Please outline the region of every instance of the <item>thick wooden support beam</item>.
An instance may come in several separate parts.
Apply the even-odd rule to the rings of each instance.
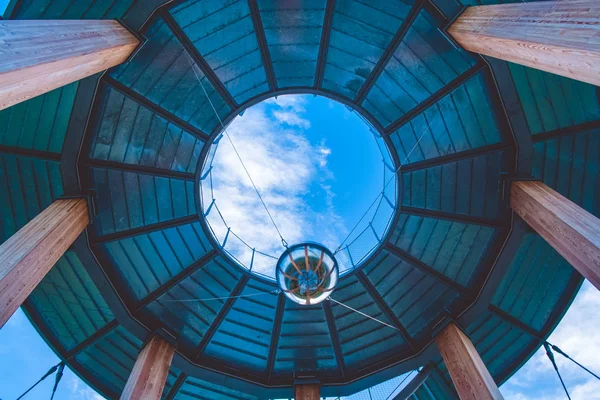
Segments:
[[[294,389],[294,400],[320,400],[320,385],[315,383],[308,384],[295,384]]]
[[[447,32],[466,50],[509,61],[600,86],[600,0],[562,0],[469,7],[454,23]]]
[[[155,334],[144,347],[140,353],[132,370],[120,398],[122,400],[160,400],[168,375],[170,367],[175,351],[175,347],[169,342]]]
[[[27,224],[0,246],[0,329],[18,308],[75,240],[88,224],[89,220],[87,203],[85,199],[62,199],[56,201]]]
[[[538,233],[576,269],[595,286],[600,290],[600,219],[594,216],[541,182],[535,181],[516,181],[511,183],[510,196],[510,203],[513,210]]]
[[[474,400],[503,399],[501,393],[471,341],[455,324],[451,323],[436,336],[435,341],[439,349],[457,392],[461,400]]]
[[[140,41],[116,20],[0,20],[0,110],[97,73],[124,62],[136,48]]]

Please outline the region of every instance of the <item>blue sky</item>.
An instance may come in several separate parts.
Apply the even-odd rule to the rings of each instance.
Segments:
[[[7,7],[10,0],[0,0],[0,16],[3,15],[3,14]]]
[[[284,238],[290,245],[308,240],[322,243],[333,251],[340,245],[382,189],[385,176],[381,150],[370,129],[356,114],[343,105],[324,98],[310,95],[288,95],[268,100],[247,110],[233,121],[227,130]],[[205,172],[212,166],[212,175],[203,181],[203,197],[204,211],[211,210],[207,218],[221,244],[227,236],[226,249],[245,265],[250,265],[253,248],[278,258],[282,251],[281,241],[251,184],[227,137],[219,141],[213,163],[205,166]],[[357,261],[376,244],[376,237],[370,231],[360,241],[360,251],[352,252]],[[273,277],[275,261],[265,259],[258,263],[255,258],[254,270]],[[387,222],[392,215],[392,209],[386,205],[381,212],[381,220]],[[362,232],[372,218],[367,218],[357,227],[356,232]],[[227,234],[228,227],[250,246]],[[210,208],[213,196],[218,209]],[[378,233],[380,237],[385,233],[382,225]]]
[[[366,126],[344,106],[320,97],[304,96],[283,96],[249,110],[228,129],[288,241],[317,240],[335,246],[381,189],[381,158],[373,137]],[[12,400],[59,361],[28,321],[20,309],[0,331],[0,400]],[[230,199],[222,204],[225,216],[250,244],[277,252],[281,250],[275,231],[267,238],[258,227],[270,226],[267,218],[239,165],[239,161],[224,147],[217,165],[232,172],[217,182],[217,199]],[[600,325],[600,292],[585,282],[577,298],[550,340],[576,359],[600,373],[600,336],[597,332]],[[556,375],[541,349],[530,361],[500,389],[506,398],[520,400],[565,398]],[[600,384],[557,354],[557,360],[574,399],[600,399]],[[66,371],[55,399],[100,399],[96,393],[70,371]],[[50,377],[25,399],[48,399],[54,380]],[[368,398],[361,395],[352,398]]]

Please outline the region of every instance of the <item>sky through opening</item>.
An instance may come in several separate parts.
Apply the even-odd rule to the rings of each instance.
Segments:
[[[283,237],[289,245],[306,241],[320,242],[334,252],[349,234],[392,175],[383,162],[393,163],[383,141],[361,117],[343,105],[323,97],[310,95],[287,95],[270,99],[248,109],[228,126],[227,131],[274,219]],[[281,240],[250,181],[228,138],[224,136],[214,145],[204,169],[202,185],[203,211],[219,243],[245,267],[253,266],[253,271],[272,277],[276,259],[283,251]],[[378,223],[373,232],[365,232],[351,248],[351,258],[347,252],[340,252],[341,271],[352,262],[356,264],[377,245],[377,239],[384,236],[387,224],[393,215],[393,210],[387,203],[381,206],[376,219]],[[364,231],[376,214],[375,206],[345,242],[350,243]],[[386,189],[393,192],[395,180]],[[389,194],[391,202],[395,204],[395,194]]]

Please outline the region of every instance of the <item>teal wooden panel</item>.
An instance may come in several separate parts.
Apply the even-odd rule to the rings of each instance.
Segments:
[[[467,327],[466,331],[493,377],[497,379],[500,374],[504,373],[505,376],[507,368],[514,367],[514,362],[524,356],[523,353],[534,341],[532,337],[524,333],[492,313],[485,313],[478,321]],[[448,379],[447,371],[444,366],[444,371]]]
[[[95,218],[94,226],[97,232],[103,234],[112,233],[195,214],[194,181],[188,180],[176,179],[109,169],[95,168],[91,172],[92,185],[97,190],[98,204],[98,214]]]
[[[110,19],[123,18],[136,1],[132,0],[109,1],[103,0],[79,0],[75,1],[63,0],[28,0],[21,3],[16,9],[15,18],[20,19]]]
[[[171,364],[163,392],[161,398],[164,400],[181,373],[181,371],[176,367],[172,365]]]
[[[326,4],[326,0],[313,0],[289,3],[273,0],[259,0],[258,4],[268,46],[277,82],[279,88],[290,87],[313,87],[316,67],[319,51]]]
[[[596,216],[600,216],[600,128],[592,131],[552,139],[534,144],[534,153],[532,171],[532,175]]]
[[[365,2],[353,0],[337,0],[333,20],[328,53],[324,74],[323,88],[333,91],[349,98],[354,98],[360,89],[389,44],[413,5],[413,0],[406,0],[394,2],[380,0]]]
[[[205,350],[205,354],[223,360],[228,360],[230,368],[244,369],[250,372],[266,370],[277,304],[278,295],[273,292],[274,286],[256,282],[248,284],[241,294],[243,296],[253,296],[246,298],[240,298],[235,301],[230,311],[219,327],[212,340]]]
[[[208,239],[198,222],[196,222],[114,241],[104,244],[113,259],[117,268],[138,299],[142,298],[199,259],[212,249]]]
[[[268,87],[248,4],[244,1],[205,1],[191,0],[178,5],[171,10],[172,15],[231,94],[235,100],[241,103],[260,93],[268,91]]]
[[[190,57],[183,47],[163,20],[158,20],[146,29],[144,33],[148,39],[146,43],[134,57],[111,73],[113,77],[154,103],[206,133],[210,133],[219,126],[218,118],[210,103],[209,98],[222,120],[226,117],[230,110],[225,102],[198,68],[193,69]]]
[[[417,17],[409,30],[364,101],[363,106],[368,110],[385,126],[392,122],[416,106],[471,67],[475,63],[464,51],[458,50],[437,30],[439,24],[423,10]]]
[[[259,400],[259,398],[227,387],[217,385],[211,382],[188,377],[178,393],[175,397],[175,400],[204,400],[208,399],[215,400]]]
[[[349,368],[357,368],[389,357],[390,353],[399,353],[407,349],[407,343],[397,331],[363,316],[335,303],[331,303],[345,364]],[[374,301],[360,281],[352,275],[339,283],[332,297],[339,301],[364,313],[388,324],[393,325],[393,323]]]
[[[507,169],[510,160],[507,153],[502,152],[488,154],[410,172],[403,172],[403,194],[402,205],[413,207],[481,217],[495,218],[499,216],[502,207],[501,198],[501,173]]]
[[[304,370],[318,371],[325,376],[337,373],[337,363],[335,358],[323,305],[302,306],[286,299],[285,308],[275,360],[274,369],[274,374],[288,376],[295,371]]]
[[[459,222],[407,215],[401,215],[399,223],[392,236],[391,241],[401,248],[428,265],[464,286],[469,285],[486,250],[493,240],[495,229],[474,224],[468,224]]]
[[[115,393],[121,393],[123,389],[137,358],[142,346],[141,342],[122,327],[120,326],[114,330],[76,356],[75,360],[83,366],[87,371],[91,375],[104,384]]]
[[[479,74],[441,99],[435,104],[416,116],[390,135],[402,164],[407,164],[451,154],[501,142],[498,124],[492,113],[492,106],[487,95],[482,75]]]
[[[33,158],[0,153],[0,211],[0,222],[1,232],[0,241],[4,241],[51,204],[56,199],[63,195],[63,188],[59,162],[49,161]]]
[[[417,336],[423,333],[424,329],[431,323],[436,322],[441,311],[446,309],[454,299],[458,298],[458,293],[442,284],[432,277],[422,272],[410,263],[400,260],[386,252],[382,252],[376,259],[364,268],[365,273],[389,307],[412,336]]]
[[[239,269],[231,266],[224,258],[219,257],[209,263],[161,296],[145,309],[154,316],[164,321],[171,331],[175,332],[183,345],[195,348],[225,303],[224,299],[200,301],[195,300],[219,298],[229,296],[242,275]],[[189,300],[183,302],[172,300]]]
[[[195,172],[204,142],[187,132],[140,104],[112,88],[107,88],[107,94],[101,106],[100,122],[96,129],[96,135],[90,154],[91,158],[159,168],[191,173]]]
[[[568,282],[574,272],[573,267],[545,241],[537,234],[531,233],[526,236],[511,263],[508,271],[497,290],[492,303],[526,324],[538,330],[542,328],[565,290]]]
[[[55,336],[65,349],[70,350],[93,334],[114,319],[114,315],[110,309],[75,252],[67,252],[54,266],[30,295],[28,300],[35,308],[51,333]]]
[[[509,64],[510,70],[514,80],[528,124],[533,135],[591,121],[600,119],[600,106],[597,87],[585,83],[549,73],[515,64]]]
[[[57,153],[61,153],[71,114],[79,82],[76,82],[0,111],[0,145]]]

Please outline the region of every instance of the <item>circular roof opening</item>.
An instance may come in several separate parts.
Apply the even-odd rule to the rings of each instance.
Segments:
[[[217,242],[237,264],[267,278],[275,279],[277,261],[288,245],[306,242],[319,242],[332,251],[339,265],[340,276],[358,267],[378,248],[387,233],[395,213],[398,195],[394,161],[383,138],[362,116],[343,105],[324,97],[309,95],[284,95],[264,101],[248,109],[236,118],[213,142],[204,161],[200,182],[203,215]]]

